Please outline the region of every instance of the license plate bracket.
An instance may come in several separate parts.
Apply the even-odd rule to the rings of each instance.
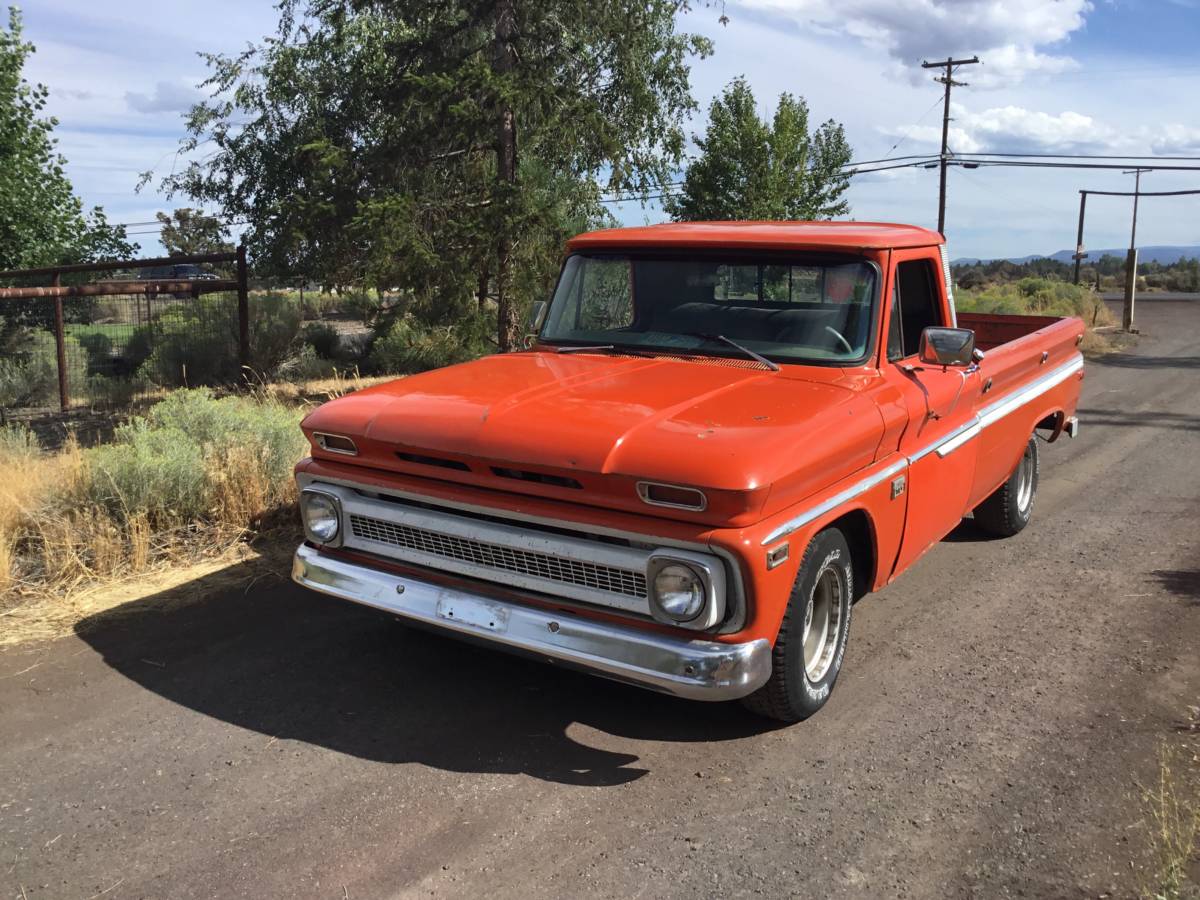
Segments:
[[[441,596],[437,602],[436,615],[442,619],[495,633],[505,633],[509,623],[510,610],[502,605],[490,603],[484,600],[466,597],[453,597]]]

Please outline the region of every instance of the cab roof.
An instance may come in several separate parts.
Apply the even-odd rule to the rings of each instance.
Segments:
[[[645,226],[600,230],[579,235],[568,241],[568,250],[611,250],[619,248],[642,249],[661,247],[786,250],[791,249],[880,250],[931,246],[945,243],[943,235],[925,228],[903,224],[845,221],[716,221],[708,222],[669,223]]]

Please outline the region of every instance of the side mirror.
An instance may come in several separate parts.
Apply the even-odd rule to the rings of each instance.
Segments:
[[[919,347],[919,361],[925,365],[967,367],[982,357],[982,353],[976,354],[974,330],[968,329],[937,327],[927,327],[922,331]]]
[[[532,306],[529,321],[529,330],[535,334],[539,332],[545,319],[549,304],[545,301],[535,301]]]

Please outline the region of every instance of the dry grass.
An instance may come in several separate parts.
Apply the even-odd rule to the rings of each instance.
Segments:
[[[1200,857],[1200,754],[1192,747],[1164,743],[1160,746],[1158,779],[1151,785],[1141,787],[1142,826],[1149,851],[1149,863],[1142,871],[1141,896],[1147,900],[1192,900],[1200,897],[1200,885],[1189,876]]]
[[[292,467],[307,449],[298,424],[307,407],[390,379],[362,377],[356,372],[295,384],[261,384],[249,395],[215,397],[206,390],[176,392],[114,432],[111,442],[85,450],[71,437],[54,453],[41,449],[33,433],[21,426],[0,427],[0,597],[0,646],[59,635],[82,618],[130,599],[132,592],[153,593],[169,583],[183,583],[257,554],[248,541],[287,534],[277,545],[289,547],[298,532]]]
[[[284,526],[293,532],[295,488],[290,471],[307,446],[297,425],[303,411],[265,396],[217,398],[196,391],[179,393],[117,431],[112,444],[83,450],[71,439],[59,452],[43,452],[29,430],[14,425],[0,430],[0,602],[0,645],[55,633],[78,617],[80,609],[94,610],[108,588],[156,572],[238,559],[247,539]]]

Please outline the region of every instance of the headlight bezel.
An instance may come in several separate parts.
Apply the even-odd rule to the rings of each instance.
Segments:
[[[647,594],[651,615],[655,620],[672,626],[694,630],[708,630],[720,624],[724,619],[726,607],[726,582],[724,564],[716,558],[701,554],[672,549],[654,551],[647,560]],[[656,587],[657,578],[664,570],[676,566],[690,570],[702,587],[704,598],[699,610],[692,618],[680,619],[668,613],[661,603]]]
[[[335,493],[306,487],[300,494],[300,508],[302,524],[306,537],[312,542],[323,547],[341,547],[344,528],[344,516],[340,499]],[[311,527],[309,516],[309,504],[315,502],[328,503],[335,523],[333,534],[327,538],[323,537]]]

